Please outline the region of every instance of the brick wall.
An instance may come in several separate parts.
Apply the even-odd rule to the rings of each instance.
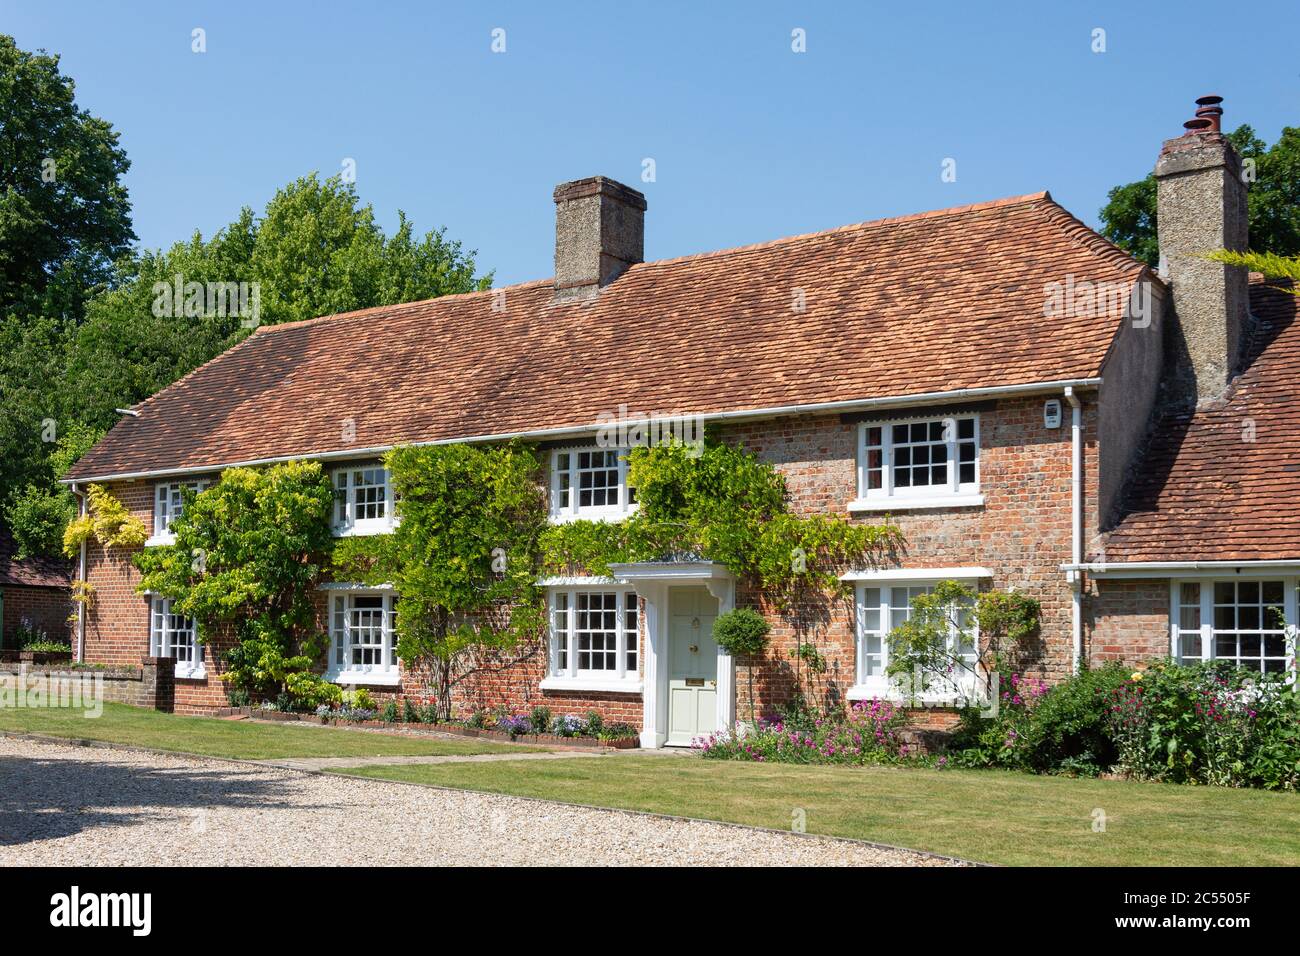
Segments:
[[[1056,681],[1071,671],[1071,592],[1059,567],[1071,559],[1071,437],[1068,410],[1061,428],[1049,429],[1043,425],[1043,397],[1002,400],[980,413],[980,485],[984,506],[898,512],[891,518],[902,530],[907,544],[884,566],[915,569],[975,566],[987,568],[994,575],[984,586],[999,589],[1016,588],[1042,602],[1041,639],[1028,669]],[[853,601],[832,601],[779,614],[763,607],[759,594],[741,592],[736,603],[763,609],[773,623],[770,651],[756,673],[756,698],[760,713],[782,702],[792,691],[798,673],[810,698],[826,704],[843,700],[854,680],[856,661]],[[795,512],[847,514],[847,504],[855,495],[857,425],[834,416],[787,418],[735,427],[727,435],[783,471]],[[1096,464],[1095,405],[1084,404],[1086,537],[1096,532]],[[794,656],[800,640],[814,645],[826,663],[826,673],[811,677]],[[743,664],[737,673],[738,714],[748,714],[748,672]],[[885,519],[880,513],[852,516],[854,522],[875,523]]]
[[[1090,581],[1085,606],[1084,631],[1085,655],[1090,662],[1098,664],[1113,661],[1132,663],[1168,656],[1170,649],[1170,593],[1168,580],[1119,580],[1103,579]]]
[[[960,566],[987,567],[994,575],[984,586],[1000,589],[1016,587],[1042,602],[1041,641],[1028,668],[1053,681],[1071,670],[1071,592],[1059,567],[1070,560],[1071,449],[1068,407],[1061,428],[1044,427],[1041,397],[1001,400],[980,410],[981,506],[898,512],[894,517],[907,541],[886,566],[915,569]],[[819,702],[841,701],[853,684],[855,669],[853,601],[834,600],[777,613],[759,595],[741,589],[736,603],[761,609],[773,622],[772,646],[762,662],[741,662],[737,672],[738,714],[748,714],[749,667],[754,666],[756,706],[761,713],[788,699],[799,682]],[[725,433],[785,474],[794,512],[844,514],[856,493],[856,425],[834,416],[794,416],[732,426]],[[641,695],[542,691],[538,686],[546,671],[546,649],[539,647],[515,653],[512,663],[491,662],[456,690],[455,709],[460,716],[475,708],[508,705],[523,711],[541,703],[558,713],[598,710],[608,719],[640,724]],[[107,556],[92,542],[89,553],[90,580],[97,591],[87,626],[87,660],[127,664],[148,653],[149,602],[133,592],[139,575],[121,550]],[[1089,657],[1107,654],[1134,659],[1149,657],[1166,632],[1162,609],[1152,597],[1125,599],[1108,585],[1089,590]],[[175,705],[178,712],[208,711],[226,702],[216,660],[229,637],[210,636],[207,679],[176,682]],[[1085,395],[1085,540],[1095,539],[1098,531],[1096,404]],[[110,490],[152,528],[151,484],[125,481]],[[373,687],[376,697],[427,697],[427,680],[403,670],[401,687]],[[827,664],[825,674],[811,676],[793,653],[801,641],[815,645]],[[885,520],[874,512],[849,519],[869,523]],[[327,630],[323,595],[318,602],[319,626]]]
[[[0,636],[0,648],[17,648],[16,631],[23,625],[44,632],[50,641],[68,641],[71,631],[68,619],[73,610],[69,589],[64,588],[4,585],[0,590],[3,596],[3,630]]]

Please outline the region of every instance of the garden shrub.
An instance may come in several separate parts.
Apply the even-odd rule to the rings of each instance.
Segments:
[[[394,723],[398,722],[399,716],[398,705],[394,699],[390,699],[385,704],[382,711],[381,720],[387,723]]]
[[[530,713],[529,718],[533,733],[538,734],[549,734],[552,723],[552,713],[549,707],[539,705],[534,707]]]
[[[1040,679],[1015,673],[1000,674],[997,714],[987,717],[976,707],[962,708],[959,724],[950,744],[954,764],[970,767],[996,767],[1040,773],[1066,773],[1093,776],[1110,769],[1118,755],[1110,733],[1109,718],[1112,691],[1128,679],[1128,671],[1114,664],[1083,672],[1050,688]]]
[[[705,758],[766,762],[809,764],[865,764],[886,762],[908,755],[900,733],[906,722],[905,712],[889,701],[873,699],[854,703],[840,719],[816,719],[810,728],[791,727],[778,720],[771,723],[763,722],[751,732],[743,734],[719,732],[697,741],[696,747]]]
[[[419,722],[420,718],[417,708],[410,698],[404,698],[402,704],[402,718],[404,722],[411,723]]]
[[[1118,748],[1118,768],[1136,777],[1172,782],[1272,789],[1295,789],[1300,775],[1300,714],[1296,692],[1283,676],[1238,669],[1223,661],[1184,666],[1162,660],[1137,673],[1111,694],[1110,727]]]

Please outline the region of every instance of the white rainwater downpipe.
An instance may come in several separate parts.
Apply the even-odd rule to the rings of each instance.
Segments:
[[[1079,674],[1082,652],[1082,572],[1076,569],[1082,563],[1082,513],[1083,509],[1082,490],[1082,429],[1081,402],[1070,385],[1064,388],[1064,397],[1071,407],[1071,435],[1072,457],[1071,497],[1072,525],[1072,563],[1077,567],[1068,574],[1072,592],[1072,673]]]
[[[84,599],[77,602],[77,640],[75,654],[75,662],[84,663],[85,653],[86,605]],[[83,586],[82,598],[84,598],[84,587],[87,576],[87,542],[83,540],[80,547],[78,574],[78,580]],[[87,501],[85,492],[81,490],[77,483],[73,483],[70,488],[79,501],[79,516],[85,517],[87,507]]]

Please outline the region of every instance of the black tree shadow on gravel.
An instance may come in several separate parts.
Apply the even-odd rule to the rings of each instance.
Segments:
[[[151,768],[106,761],[49,759],[0,756],[0,847],[60,838],[103,827],[126,826],[176,827],[178,837],[202,827],[205,810],[255,807],[266,810],[291,807],[296,811],[310,811],[318,806],[285,799],[294,790],[292,782],[260,771],[233,766],[208,769],[188,767]]]

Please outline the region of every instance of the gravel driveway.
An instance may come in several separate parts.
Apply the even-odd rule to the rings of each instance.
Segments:
[[[488,795],[320,775],[192,757],[42,743],[0,737],[0,866],[45,865],[507,865],[945,865],[944,861],[907,851],[880,849],[844,842],[755,831],[709,823],[686,822]]]

